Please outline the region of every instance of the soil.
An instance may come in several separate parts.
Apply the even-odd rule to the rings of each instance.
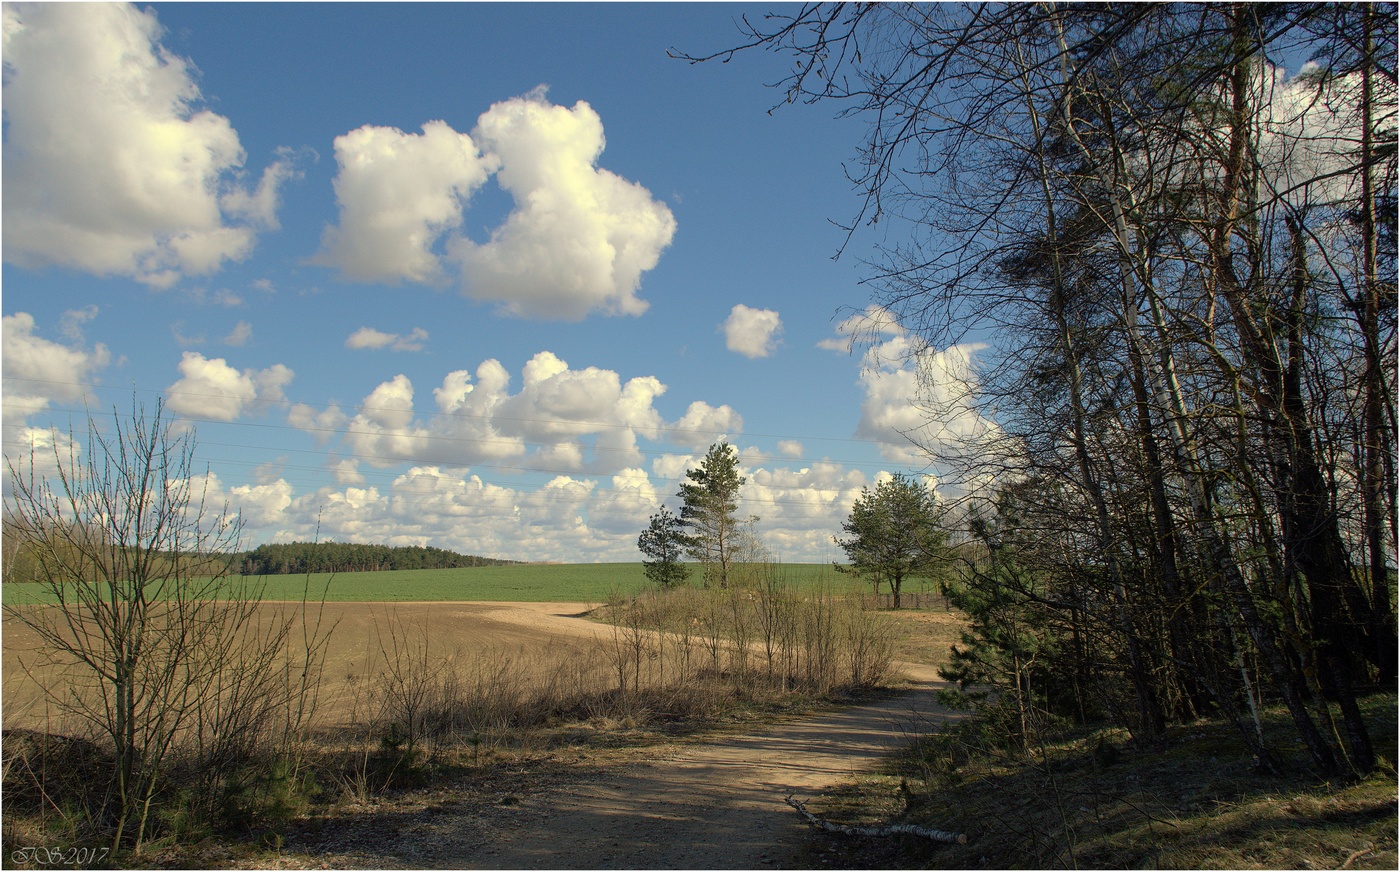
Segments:
[[[877,765],[880,756],[900,744],[911,730],[951,717],[934,699],[940,681],[933,666],[901,663],[909,685],[898,695],[698,742],[666,743],[639,748],[586,752],[542,778],[540,770],[521,771],[521,780],[459,791],[443,785],[376,806],[342,812],[287,840],[283,862],[294,867],[506,869],[728,869],[795,868],[811,863],[800,855],[807,827],[784,801],[789,794],[804,800]],[[530,633],[582,638],[599,632],[599,626],[582,619],[582,604],[450,604],[506,635],[512,625]]]

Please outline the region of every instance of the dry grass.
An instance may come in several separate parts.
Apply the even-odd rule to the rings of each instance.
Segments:
[[[1393,869],[1397,867],[1396,696],[1379,694],[1364,703],[1384,765],[1356,784],[1329,783],[1310,774],[1303,750],[1288,743],[1287,714],[1273,709],[1266,724],[1288,764],[1282,776],[1257,772],[1232,726],[1208,721],[1172,730],[1163,748],[1135,748],[1122,733],[1103,731],[1061,739],[1030,758],[970,753],[953,738],[926,738],[892,761],[887,772],[860,780],[828,795],[820,811],[836,820],[870,822],[897,819],[969,833],[972,841],[964,846],[885,840],[846,840],[814,835],[809,846],[813,864],[862,868],[1322,868]]]
[[[896,659],[914,663],[941,666],[947,664],[950,647],[959,641],[966,622],[962,614],[946,609],[941,604],[933,608],[921,610],[903,609],[886,613],[891,623],[891,638]]]

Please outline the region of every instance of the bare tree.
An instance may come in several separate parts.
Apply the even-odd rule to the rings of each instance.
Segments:
[[[52,458],[29,457],[9,461],[8,518],[32,555],[41,595],[30,604],[5,603],[4,615],[36,632],[41,642],[29,666],[58,670],[62,680],[47,690],[56,707],[76,717],[109,742],[115,760],[101,816],[112,822],[112,849],[130,846],[138,853],[147,836],[152,807],[168,760],[182,741],[200,742],[209,760],[228,755],[239,742],[246,744],[267,723],[267,708],[281,699],[268,688],[270,655],[249,663],[244,655],[281,651],[291,625],[260,623],[257,609],[261,587],[231,575],[228,567],[239,540],[241,521],[224,506],[210,505],[206,476],[195,474],[193,433],[168,423],[159,402],[151,412],[134,403],[129,417],[114,412],[110,430],[89,416],[85,451],[76,439],[56,440]],[[51,459],[53,474],[40,475]]]

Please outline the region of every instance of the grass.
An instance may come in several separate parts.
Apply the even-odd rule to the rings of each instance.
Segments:
[[[517,565],[310,575],[310,588],[316,599],[324,588],[328,602],[446,602],[459,601],[603,603],[613,594],[632,595],[647,586],[641,563],[612,563],[608,564],[521,564]],[[264,601],[300,601],[309,579],[304,575],[276,575],[261,578],[266,585]],[[42,604],[53,601],[40,584],[9,582],[0,587],[6,605]],[[798,587],[808,586],[834,574],[828,564],[783,564],[788,579]]]
[[[1326,868],[1397,869],[1396,695],[1381,693],[1362,702],[1382,764],[1368,777],[1352,783],[1329,782],[1310,772],[1303,749],[1289,739],[1287,715],[1281,707],[1268,710],[1266,728],[1286,762],[1282,775],[1257,771],[1232,725],[1209,720],[1173,729],[1162,747],[1140,748],[1112,729],[1078,733],[1046,745],[1045,752],[1023,757],[968,751],[950,736],[925,738],[889,760],[886,770],[841,787],[813,805],[813,810],[839,822],[872,823],[895,820],[968,833],[968,845],[938,845],[915,839],[858,839],[813,835],[808,842],[810,865],[851,868],[1179,868],[1226,869]]]

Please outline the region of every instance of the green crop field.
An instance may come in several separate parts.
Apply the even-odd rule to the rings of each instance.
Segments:
[[[319,599],[324,589],[327,602],[414,602],[451,601],[564,602],[603,603],[615,592],[628,596],[648,585],[639,562],[607,564],[539,564],[351,573],[300,575],[279,575],[246,579],[249,584],[265,583],[264,600],[301,600],[309,584],[312,599]],[[850,577],[836,574],[828,564],[782,564],[778,569],[789,583],[800,587],[826,582],[842,588],[850,584]],[[38,584],[10,582],[3,586],[3,602],[11,605],[53,601]],[[693,572],[692,583],[698,583],[698,571]]]

